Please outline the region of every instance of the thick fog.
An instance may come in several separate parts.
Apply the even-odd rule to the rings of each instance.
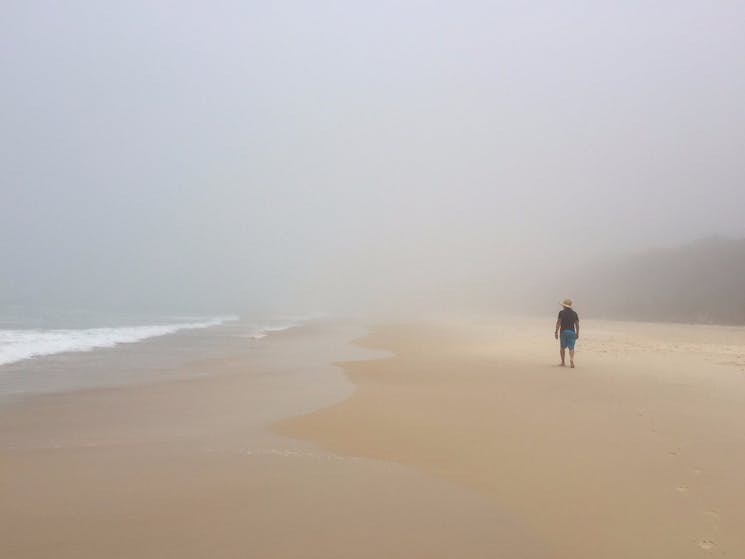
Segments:
[[[745,3],[739,1],[541,2],[4,2],[0,11],[1,303],[234,312],[254,308],[330,312],[412,307],[497,308],[507,299],[545,294],[546,279],[557,286],[549,301],[572,294],[572,285],[561,285],[577,266],[601,256],[683,244],[712,235],[745,237]]]

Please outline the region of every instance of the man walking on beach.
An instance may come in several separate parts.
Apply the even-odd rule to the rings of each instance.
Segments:
[[[570,367],[574,369],[574,357],[575,343],[579,336],[579,320],[578,315],[572,308],[573,303],[571,299],[566,299],[561,302],[563,309],[559,312],[557,321],[555,327],[555,339],[560,339],[560,346],[561,366],[565,366],[565,351],[568,347],[570,358]]]

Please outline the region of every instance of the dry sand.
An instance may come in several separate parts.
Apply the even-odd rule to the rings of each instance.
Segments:
[[[513,320],[381,326],[363,340],[364,347],[387,350],[393,354],[356,350],[347,344],[357,331],[348,325],[317,326],[273,335],[262,350],[193,365],[210,376],[150,385],[45,396],[0,408],[0,557],[17,558],[343,558],[632,558],[745,557],[745,405],[745,329],[584,322],[574,370],[559,368],[552,321]],[[341,360],[356,389],[347,382],[331,361]]]
[[[547,547],[546,556],[571,559],[745,557],[745,349],[745,328],[618,323],[584,321],[577,351],[577,369],[559,368],[558,348],[552,344],[552,321],[513,320],[381,327],[363,341],[365,347],[384,348],[396,354],[390,359],[343,364],[359,389],[351,398],[333,407],[282,423],[276,428],[280,433],[311,440],[336,453],[395,462],[477,491],[516,518]]]

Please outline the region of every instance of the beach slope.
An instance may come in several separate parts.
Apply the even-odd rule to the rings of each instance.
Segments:
[[[565,558],[690,558],[712,556],[745,557],[745,475],[745,329],[717,327],[600,322],[585,321],[577,348],[578,369],[558,368],[558,348],[553,340],[553,321],[512,320],[378,326],[360,345],[393,352],[394,357],[341,364],[358,389],[348,400],[329,408],[279,423],[275,428],[280,434],[310,440],[337,454],[395,462],[480,493],[527,528],[529,533],[548,546],[545,556]]]

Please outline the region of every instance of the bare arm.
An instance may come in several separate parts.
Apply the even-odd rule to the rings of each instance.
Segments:
[[[579,320],[576,320],[574,325],[576,334],[576,339],[580,338],[579,337],[580,327]]]
[[[555,339],[558,339],[558,335],[561,322],[561,320],[559,319],[557,319],[555,327]]]

